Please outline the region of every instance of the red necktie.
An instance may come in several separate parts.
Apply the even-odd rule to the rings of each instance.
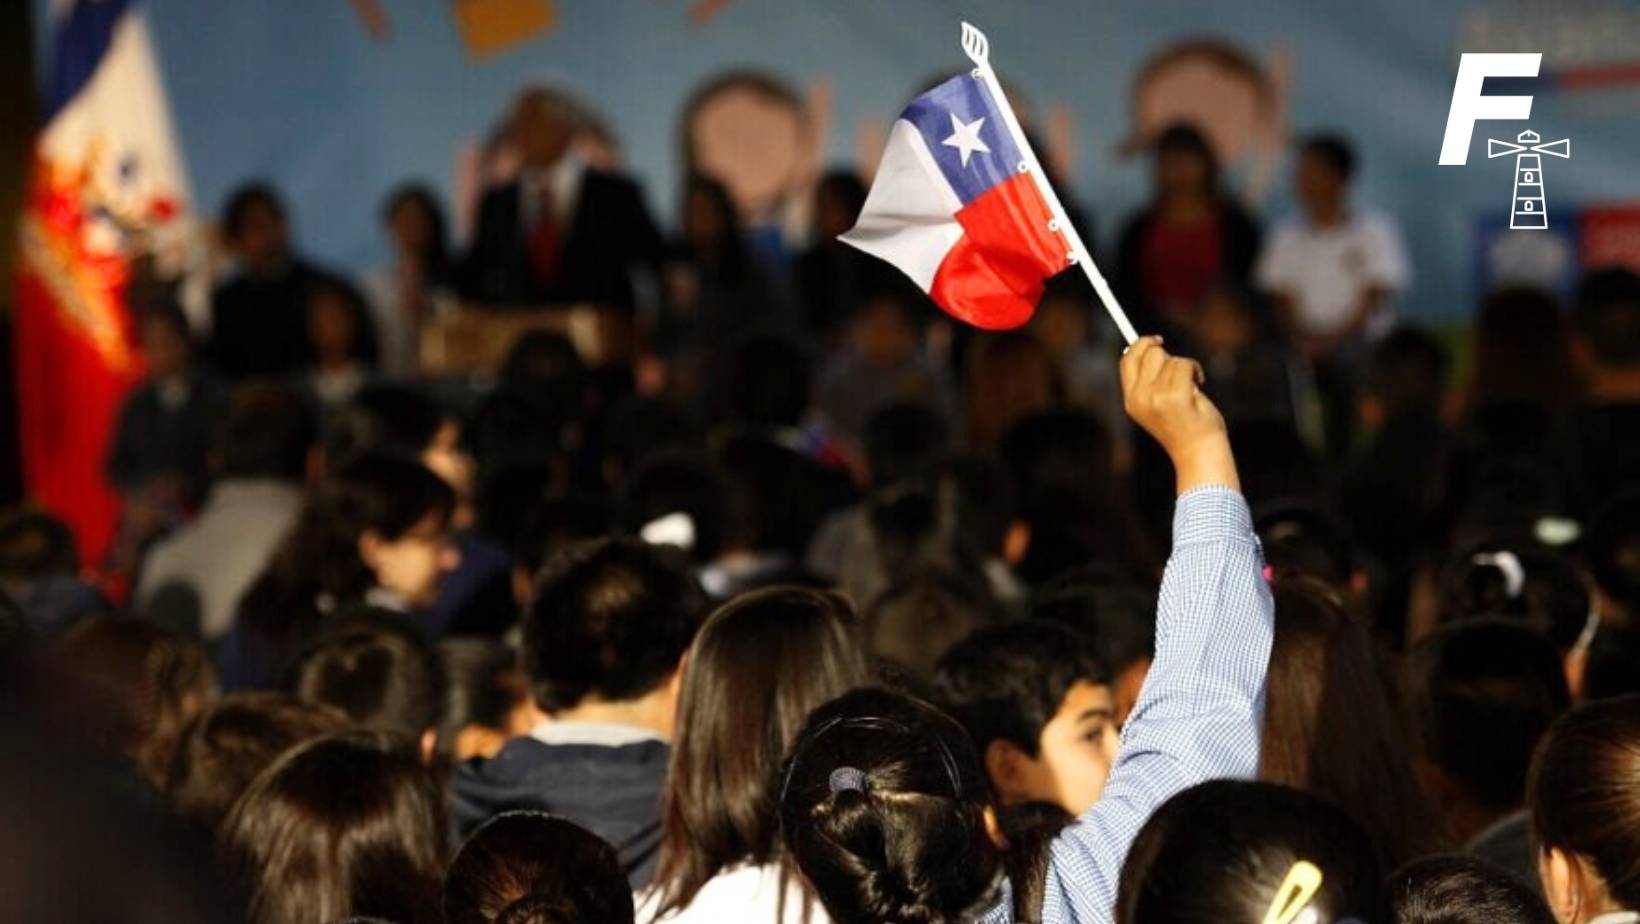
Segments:
[[[528,246],[531,269],[537,288],[549,289],[557,279],[561,255],[561,236],[550,187],[543,185],[538,194],[534,226],[531,231]]]

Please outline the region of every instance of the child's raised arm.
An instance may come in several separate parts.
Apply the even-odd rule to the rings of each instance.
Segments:
[[[1262,555],[1239,484],[1223,418],[1199,388],[1203,375],[1197,363],[1168,355],[1157,338],[1142,338],[1123,356],[1121,372],[1126,410],[1167,452],[1177,472],[1178,495],[1171,553],[1159,597],[1155,661],[1124,731],[1122,746],[1101,800],[1055,841],[1042,919],[1047,924],[1104,924],[1111,921],[1121,867],[1132,840],[1153,811],[1175,793],[1210,778],[1252,778],[1257,772],[1265,679],[1273,631],[1273,603],[1263,577]],[[986,920],[1006,920],[1001,911]]]

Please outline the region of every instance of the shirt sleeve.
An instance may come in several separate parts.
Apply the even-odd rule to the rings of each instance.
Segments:
[[[1101,800],[1054,841],[1042,919],[1045,924],[1110,924],[1121,870],[1131,842],[1154,810],[1174,794],[1208,779],[1253,777],[1257,770],[1266,674],[1273,633],[1273,602],[1263,575],[1262,555],[1246,502],[1238,493],[1223,487],[1202,487],[1180,495],[1175,514],[1173,548],[1159,597],[1155,660],[1123,734],[1121,748]],[[1005,908],[986,917],[985,924],[1001,924],[1011,917]]]
[[[1270,293],[1282,292],[1292,288],[1295,274],[1293,263],[1293,236],[1287,227],[1281,226],[1268,236],[1256,262],[1254,270],[1254,283],[1259,290]]]
[[[1398,227],[1389,220],[1375,217],[1367,225],[1365,237],[1366,244],[1366,267],[1365,278],[1368,284],[1384,288],[1394,292],[1404,291],[1410,280],[1409,260]]]

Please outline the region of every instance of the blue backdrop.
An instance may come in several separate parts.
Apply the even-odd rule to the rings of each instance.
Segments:
[[[682,103],[699,82],[732,65],[769,69],[798,87],[829,76],[836,96],[828,152],[837,160],[852,159],[857,119],[890,119],[920,81],[966,64],[958,45],[958,22],[968,17],[988,31],[997,69],[1038,104],[1065,103],[1073,109],[1080,134],[1075,196],[1097,215],[1097,240],[1106,241],[1145,188],[1143,167],[1113,152],[1129,129],[1129,91],[1135,70],[1162,43],[1193,36],[1223,36],[1258,56],[1284,49],[1293,62],[1288,118],[1292,131],[1339,128],[1357,140],[1363,161],[1359,198],[1401,219],[1416,271],[1407,313],[1438,320],[1466,313],[1474,298],[1478,222],[1507,208],[1510,168],[1484,158],[1484,137],[1523,129],[1522,123],[1481,123],[1467,168],[1436,166],[1460,51],[1546,51],[1546,68],[1592,54],[1590,42],[1640,50],[1640,13],[1632,2],[1583,0],[1466,3],[1455,0],[1265,0],[1029,0],[736,0],[705,26],[690,22],[688,0],[559,0],[557,29],[494,58],[474,63],[456,36],[448,4],[434,0],[380,0],[392,23],[387,41],[372,40],[344,0],[144,0],[198,201],[213,212],[230,186],[249,175],[272,179],[289,194],[304,250],[329,261],[360,270],[386,256],[376,220],[381,194],[405,177],[424,177],[447,189],[456,148],[485,131],[520,82],[542,78],[564,81],[607,115],[658,213],[669,217],[676,185],[678,120]],[[1573,160],[1550,164],[1550,206],[1640,198],[1640,93],[1630,84],[1597,91],[1552,91],[1540,79],[1531,126],[1546,139],[1571,137]],[[1261,211],[1273,218],[1287,209],[1285,173]],[[32,0],[43,37],[47,0]]]

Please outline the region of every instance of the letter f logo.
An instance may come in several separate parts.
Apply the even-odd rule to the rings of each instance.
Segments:
[[[1533,96],[1488,96],[1481,94],[1485,77],[1536,77],[1539,71],[1542,53],[1466,53],[1462,55],[1453,93],[1439,165],[1465,165],[1474,127],[1478,120],[1523,120],[1530,118]]]

